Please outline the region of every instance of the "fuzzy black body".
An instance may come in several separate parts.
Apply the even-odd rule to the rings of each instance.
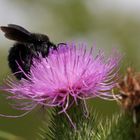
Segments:
[[[30,68],[32,64],[32,61],[33,57],[38,58],[41,53],[43,57],[47,57],[49,53],[50,48],[54,49],[58,48],[49,40],[48,36],[41,34],[31,33],[22,27],[17,25],[11,24],[7,25],[9,26],[2,26],[0,27],[3,32],[5,33],[5,37],[12,40],[15,40],[16,42],[13,46],[9,51],[8,59],[9,65],[9,66],[11,69],[12,73],[14,73],[17,78],[18,79],[20,80],[22,78],[27,78],[23,72],[23,70],[26,74],[30,72]],[[21,70],[22,68],[22,72]]]

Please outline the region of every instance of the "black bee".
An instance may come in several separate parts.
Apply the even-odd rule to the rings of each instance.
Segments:
[[[11,40],[15,40],[16,42],[13,46],[9,51],[8,59],[9,65],[9,66],[11,69],[11,70],[19,80],[22,78],[26,78],[25,74],[23,72],[19,72],[20,70],[19,65],[25,73],[29,73],[30,72],[30,68],[32,64],[32,58],[34,57],[38,57],[40,52],[40,55],[41,53],[43,57],[47,57],[49,53],[50,48],[55,49],[57,49],[57,47],[59,44],[57,46],[50,41],[48,36],[47,36],[43,34],[31,33],[22,27],[18,25],[12,24],[8,24],[8,26],[1,26],[0,29],[5,33],[5,37]]]

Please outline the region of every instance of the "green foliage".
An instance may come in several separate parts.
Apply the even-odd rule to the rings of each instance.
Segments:
[[[42,140],[134,140],[134,134],[133,129],[134,125],[133,124],[132,117],[127,114],[116,115],[111,119],[104,119],[104,120],[97,117],[97,113],[94,112],[89,114],[91,115],[87,118],[83,115],[82,111],[79,106],[77,106],[74,108],[70,110],[69,113],[73,121],[75,122],[76,126],[76,130],[73,128],[72,127],[66,116],[63,114],[58,115],[58,109],[55,109],[52,114],[52,116],[50,122],[49,128],[47,130],[47,127],[43,129]],[[48,123],[45,123],[45,126],[48,125]]]
[[[110,131],[108,135],[106,133],[106,137],[100,139],[103,140],[134,140],[134,135],[133,130],[134,124],[133,126],[132,116],[130,116],[127,114],[123,114],[117,117],[117,115],[115,115],[110,126],[109,124],[109,127],[105,127],[104,129],[106,129]]]

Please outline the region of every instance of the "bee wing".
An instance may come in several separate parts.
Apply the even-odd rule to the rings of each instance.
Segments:
[[[1,26],[0,29],[5,33],[5,37],[11,40],[13,40],[21,42],[30,42],[31,38],[31,33],[22,27],[18,25],[12,24],[8,24],[8,26]]]

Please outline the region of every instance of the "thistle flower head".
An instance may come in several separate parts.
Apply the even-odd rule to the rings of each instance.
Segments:
[[[117,86],[120,92],[121,98],[119,100],[121,103],[122,107],[126,110],[130,110],[132,111],[136,109],[138,110],[140,107],[140,74],[139,72],[135,72],[131,67],[128,67],[127,70],[127,72],[123,79],[117,84]]]
[[[27,79],[22,79],[19,81],[17,81],[12,78],[8,79],[4,90],[11,93],[8,98],[13,99],[20,102],[14,106],[16,109],[25,110],[32,110],[36,105],[51,106],[57,106],[61,108],[63,113],[74,103],[78,104],[78,100],[84,100],[90,98],[97,97],[106,98],[110,99],[111,96],[110,91],[115,85],[118,78],[119,63],[121,59],[120,55],[117,51],[113,51],[109,58],[105,58],[104,53],[100,51],[95,56],[95,48],[88,49],[86,45],[81,44],[77,45],[70,43],[65,44],[67,45],[60,45],[57,50],[51,50],[48,57],[44,59],[40,54],[39,59],[34,58],[29,74],[24,73]],[[19,67],[23,73],[24,71],[19,66]],[[23,101],[21,104],[21,99]]]

